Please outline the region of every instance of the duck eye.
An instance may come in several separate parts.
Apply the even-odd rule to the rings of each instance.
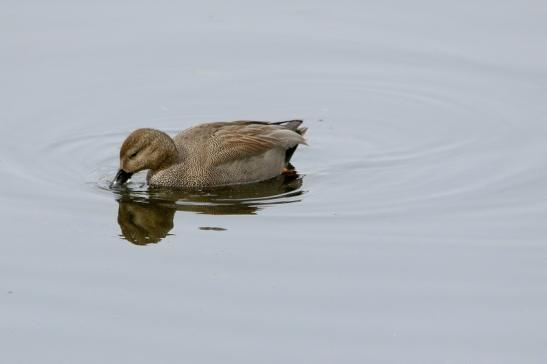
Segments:
[[[138,152],[136,152],[132,153],[129,157],[131,159],[132,159],[137,156]]]

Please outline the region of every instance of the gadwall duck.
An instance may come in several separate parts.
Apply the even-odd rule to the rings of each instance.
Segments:
[[[147,128],[134,130],[122,144],[120,152],[120,168],[111,186],[119,186],[126,182],[133,174],[142,170],[149,170],[147,177],[148,185],[177,188],[208,187],[256,182],[272,178],[286,171],[291,157],[299,144],[307,144],[303,136],[307,129],[301,126],[303,120],[292,120],[281,122],[240,121],[207,123],[192,127],[181,132],[173,138],[161,131]]]

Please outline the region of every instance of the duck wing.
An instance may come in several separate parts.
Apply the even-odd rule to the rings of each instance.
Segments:
[[[305,131],[305,128],[298,128],[302,121],[298,120],[274,123],[251,121],[239,121],[228,123],[217,123],[213,124],[215,128],[209,139],[209,162],[213,165],[219,165],[248,158],[254,156],[276,149],[283,153],[295,147],[299,144],[307,144],[302,135]]]

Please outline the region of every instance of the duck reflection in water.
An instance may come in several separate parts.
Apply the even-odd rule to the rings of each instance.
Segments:
[[[174,226],[173,220],[176,211],[182,211],[214,215],[252,215],[269,206],[288,203],[300,202],[302,193],[302,176],[294,175],[283,175],[267,181],[249,184],[213,188],[196,191],[172,190],[156,188],[148,188],[144,190],[132,190],[130,185],[113,191],[118,195],[117,202],[119,203],[118,220],[123,238],[137,245],[144,245],[152,243],[157,243],[167,236]],[[204,230],[224,230],[221,228],[200,228]]]

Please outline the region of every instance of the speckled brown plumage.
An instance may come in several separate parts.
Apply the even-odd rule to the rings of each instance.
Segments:
[[[273,123],[253,121],[220,122],[197,125],[183,131],[172,139],[167,134],[155,129],[139,129],[130,134],[122,145],[120,152],[120,171],[128,175],[147,169],[149,185],[181,188],[194,187],[206,187],[254,182],[276,177],[284,169],[298,144],[306,144],[303,136],[307,128],[300,127],[302,120],[292,120],[290,121]]]

